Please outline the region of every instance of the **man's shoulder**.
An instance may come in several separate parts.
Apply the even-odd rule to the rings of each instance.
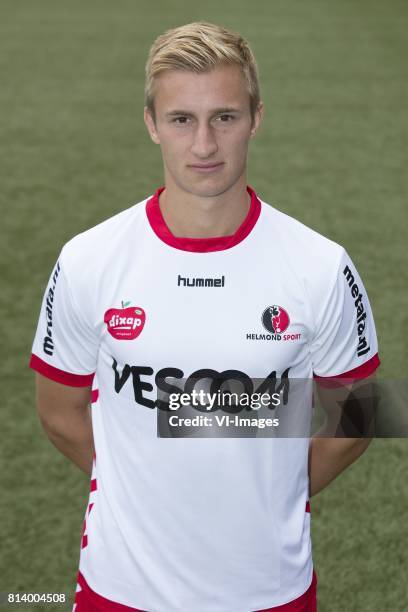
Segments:
[[[72,237],[66,244],[66,246],[71,245],[73,247],[89,245],[95,246],[102,245],[106,246],[105,239],[109,238],[110,241],[115,239],[120,240],[119,232],[132,231],[131,224],[136,223],[144,217],[145,213],[145,203],[148,198],[134,204],[78,234]]]
[[[262,200],[262,212],[264,220],[264,231],[268,234],[270,239],[281,248],[286,255],[291,255],[291,259],[298,259],[300,265],[302,261],[309,266],[318,263],[324,267],[323,258],[332,262],[338,262],[344,252],[344,248],[342,245],[302,222],[296,218],[280,210],[273,205]]]
[[[61,256],[68,266],[81,268],[85,265],[89,266],[93,262],[97,262],[110,257],[122,247],[122,250],[127,241],[131,241],[135,239],[139,231],[143,231],[145,227],[145,204],[148,198],[138,202],[69,239],[64,245],[62,249]]]
[[[286,213],[269,203],[262,201],[262,210],[267,224],[272,225],[275,229],[275,233],[284,238],[285,234],[287,239],[294,239],[325,248],[335,251],[342,247],[338,243],[302,222],[298,219]]]
[[[262,211],[264,222],[262,226],[262,242],[271,252],[273,265],[277,266],[298,281],[301,286],[307,287],[310,295],[324,296],[330,287],[335,283],[346,252],[342,245],[280,210],[273,205],[262,201]]]

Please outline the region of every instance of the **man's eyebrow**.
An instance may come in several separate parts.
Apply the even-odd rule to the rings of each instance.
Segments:
[[[212,111],[211,110],[211,114],[229,113],[240,113],[241,111],[240,109],[231,107],[220,107],[222,108],[217,108]],[[193,115],[195,114],[185,110],[174,110],[166,113],[165,112],[165,116],[187,115]]]

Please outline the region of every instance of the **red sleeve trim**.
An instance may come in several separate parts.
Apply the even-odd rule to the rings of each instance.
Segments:
[[[57,382],[68,386],[81,387],[92,386],[94,375],[95,373],[83,375],[66,372],[47,363],[34,354],[32,354],[29,363],[29,367],[46,377]]]
[[[324,377],[314,374],[314,379],[320,384],[325,385],[325,383],[331,385],[336,383],[341,384],[344,380],[344,384],[348,384],[352,380],[363,379],[371,375],[379,366],[381,363],[377,352],[373,357],[363,364],[351,370],[334,376]]]

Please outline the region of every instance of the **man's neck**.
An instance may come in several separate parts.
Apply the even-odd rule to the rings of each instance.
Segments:
[[[246,188],[246,182],[241,182],[222,194],[212,197],[204,197],[195,195],[180,189],[171,182],[159,196],[160,209],[166,224],[174,236],[179,237],[202,238],[216,237],[233,235],[246,218],[250,207],[251,197]]]

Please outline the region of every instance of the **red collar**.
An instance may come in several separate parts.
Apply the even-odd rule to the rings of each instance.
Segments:
[[[251,197],[250,207],[246,217],[234,234],[227,236],[203,238],[175,237],[166,224],[160,209],[159,200],[159,196],[165,188],[164,186],[158,188],[154,194],[146,203],[146,212],[150,225],[157,236],[164,242],[170,246],[185,251],[204,252],[219,251],[228,249],[236,245],[245,239],[254,227],[261,211],[261,203],[253,189],[247,185],[247,190]]]

